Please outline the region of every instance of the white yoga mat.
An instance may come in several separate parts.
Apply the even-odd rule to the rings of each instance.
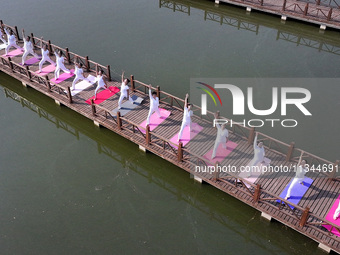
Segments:
[[[91,75],[90,75],[87,77],[90,82],[82,80],[82,81],[75,84],[75,89],[73,90],[71,90],[71,95],[73,96],[77,94],[90,86],[95,83],[96,79],[97,78]]]

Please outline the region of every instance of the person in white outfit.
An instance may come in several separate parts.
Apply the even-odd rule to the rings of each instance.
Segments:
[[[42,58],[40,62],[39,63],[39,73],[42,72],[42,67],[43,65],[46,61],[53,65],[55,65],[57,64],[53,61],[51,59],[49,55],[49,51],[47,45],[48,44],[44,44],[43,46],[43,38],[41,38],[41,48]]]
[[[159,118],[161,118],[162,117],[159,109],[159,97],[158,99],[157,94],[154,90],[151,94],[152,87],[151,89],[151,85],[149,85],[149,91],[150,103],[150,107],[146,123],[146,125],[149,125],[150,121],[150,117],[155,111]]]
[[[75,62],[75,76],[76,76],[74,80],[73,79],[72,88],[71,90],[74,90],[75,88],[75,84],[80,80],[87,81],[89,82],[88,78],[84,77],[83,72],[83,67],[82,63],[79,63]]]
[[[95,90],[95,100],[97,99],[96,94],[97,96],[97,92],[100,88],[104,88],[107,89],[108,87],[106,81],[104,79],[104,74],[102,70],[99,70],[98,72],[97,70],[96,83],[97,81],[97,86]],[[98,68],[96,69],[98,70]]]
[[[257,131],[256,134],[253,145],[254,149],[254,156],[252,160],[251,160],[249,164],[250,168],[251,172],[250,170],[247,174],[247,177],[250,177],[252,173],[253,170],[259,171],[258,163],[264,162],[265,152],[263,145],[263,142],[259,142],[257,145],[257,139],[258,135]]]
[[[335,220],[339,217],[340,213],[340,202],[339,200],[339,204],[337,208],[334,213],[333,218]]]
[[[3,44],[7,45],[7,42],[3,36],[3,30],[4,29],[0,28],[0,39],[3,43]]]
[[[25,37],[25,33],[23,29],[22,32],[22,34],[24,42],[24,53],[22,57],[22,65],[24,65],[27,57],[30,54],[34,56],[36,58],[40,58],[34,51],[30,36]]]
[[[57,53],[55,50],[56,62],[56,68],[54,74],[55,76],[55,80],[58,80],[60,72],[60,70],[62,70],[67,73],[71,73],[70,70],[65,67],[64,63],[65,59],[61,50],[60,49]]]
[[[223,124],[221,125],[217,123],[215,124],[217,129],[217,134],[214,146],[212,155],[212,159],[214,159],[216,157],[216,153],[218,148],[221,143],[223,147],[225,150],[227,147],[228,137],[229,133],[226,127],[226,124]],[[218,119],[218,114],[216,111],[215,115],[215,119]]]
[[[302,160],[303,152],[301,152],[301,155],[298,163],[296,169],[296,174],[291,183],[288,189],[287,194],[285,198],[286,200],[290,198],[292,189],[295,185],[299,184],[303,185],[303,182],[305,175],[308,171],[308,166],[306,160]]]
[[[5,30],[8,40],[6,50],[5,48],[6,56],[7,56],[9,51],[11,47],[14,47],[21,50],[23,49],[21,47],[17,45],[16,38],[12,30],[8,31],[8,30],[6,27]]]
[[[129,95],[129,88],[128,84],[130,81],[129,79],[125,78],[124,77],[124,70],[121,77],[122,81],[122,82],[120,90],[120,95],[118,103],[118,109],[121,109],[121,104],[123,100],[123,99],[127,98],[132,102],[133,102],[132,98]]]
[[[179,142],[182,137],[183,132],[185,127],[188,126],[189,128],[189,134],[191,131],[191,116],[193,115],[193,111],[191,110],[192,106],[192,105],[188,103],[188,99],[189,95],[187,94],[186,93],[184,108],[183,118],[182,123],[178,136],[177,142]]]

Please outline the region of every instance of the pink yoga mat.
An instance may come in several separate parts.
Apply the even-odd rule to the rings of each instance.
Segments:
[[[153,113],[150,118],[150,124],[149,122],[150,131],[154,130],[157,126],[158,126],[169,116],[171,112],[164,109],[160,108],[160,112],[162,117],[160,119],[157,114],[158,113]],[[140,124],[141,127],[146,128],[146,120]],[[147,132],[143,129],[141,129],[141,132],[145,133]]]
[[[39,73],[39,71],[34,72],[42,76],[47,75],[49,73],[54,71],[56,67],[57,66],[50,64],[52,65],[45,66],[47,67],[42,68],[42,72]]]
[[[9,52],[7,56],[5,54],[1,56],[6,57],[12,57],[17,56],[24,53],[23,52],[23,51],[19,49],[15,49],[17,50],[11,51]]]
[[[99,104],[116,94],[116,93],[120,91],[120,89],[114,86],[111,86],[107,89],[103,90],[98,93],[97,94],[97,98],[98,99],[94,100],[94,104]],[[86,103],[91,105],[91,99],[94,99],[95,97],[96,96],[92,96],[92,97],[85,101]]]
[[[246,177],[248,176],[248,173],[245,171],[240,173],[239,176],[239,177],[243,178],[248,181],[252,183],[255,183],[258,178],[259,178],[262,173],[262,167],[264,166],[268,166],[270,164],[271,160],[265,157],[263,163],[258,163],[257,166],[258,166],[260,171],[258,171],[252,172],[250,177]],[[246,185],[249,189],[250,185],[246,183]],[[251,162],[251,161],[246,165],[249,166]]]
[[[213,148],[206,153],[203,157],[204,158],[215,164],[218,160],[218,162],[222,162],[237,146],[238,144],[235,143],[231,141],[228,141],[227,144],[227,148],[223,148],[223,145],[221,144],[219,145],[216,154],[216,156],[213,160],[212,158]]]
[[[330,231],[334,234],[338,236],[340,236],[340,217],[335,220],[333,218],[334,213],[336,210],[339,204],[340,196],[339,196],[334,203],[325,218],[325,219],[330,222],[334,224],[335,225],[337,225],[339,230],[333,228],[331,231],[332,226],[328,225],[323,225],[326,229]]]
[[[203,127],[196,123],[192,123],[191,126],[191,132],[189,132],[189,128],[187,125],[184,129],[180,142],[182,142],[183,146],[184,146],[191,141],[190,140],[194,138],[197,134],[203,130]],[[178,137],[178,133],[170,139],[171,142],[177,144],[179,143],[177,141]],[[177,148],[177,146],[171,144],[172,147]]]
[[[57,84],[58,84],[68,79],[73,76],[74,76],[74,69],[69,70],[72,72],[70,73],[65,73],[65,72],[63,73],[59,76],[58,80],[53,79],[55,78],[51,79],[51,82],[53,82]]]
[[[26,66],[27,65],[31,65],[36,63],[40,61],[40,60],[34,57],[31,58],[25,61]]]

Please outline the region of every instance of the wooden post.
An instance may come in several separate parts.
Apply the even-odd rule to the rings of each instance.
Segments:
[[[282,11],[285,11],[286,5],[287,0],[284,0],[282,8]]]
[[[31,81],[32,77],[31,78],[31,74],[29,70],[29,66],[26,65],[26,73],[29,80]]]
[[[178,161],[182,161],[183,159],[183,143],[181,142],[179,142],[178,151]]]
[[[15,31],[17,38],[18,42],[20,39],[20,37],[17,26],[15,26]]]
[[[91,98],[92,113],[95,117],[96,113],[96,108],[94,102],[93,98],[92,100]]]
[[[157,86],[156,89],[157,96],[159,99],[160,101],[160,86]]]
[[[219,169],[219,164],[221,164],[217,161],[215,164],[215,172],[213,173],[213,177],[211,178],[215,181],[218,180],[219,176],[219,172],[220,174]]]
[[[295,142],[291,142],[290,145],[289,149],[286,155],[286,160],[287,162],[290,161],[291,157],[292,157],[295,145]]]
[[[150,128],[148,124],[146,127],[146,142],[147,146],[149,146],[151,142],[151,139]]]
[[[108,81],[109,81],[113,80],[111,78],[110,65],[107,65],[107,73]]]
[[[256,128],[252,127],[249,134],[248,139],[248,144],[251,145],[253,143],[255,134],[255,129]]]
[[[309,213],[310,208],[308,207],[307,206],[302,214],[299,224],[300,227],[304,227],[308,219]]]
[[[52,91],[51,90],[51,88],[48,76],[46,74],[45,79],[45,80],[48,92]]]
[[[69,103],[72,104],[73,103],[71,91],[70,87],[68,85],[67,90],[69,99]]]
[[[12,65],[11,57],[8,57],[9,65],[10,68],[12,72],[14,72],[13,63]]]
[[[327,18],[328,21],[332,20],[331,19],[333,8],[330,8]]]
[[[120,112],[118,110],[117,115],[117,121],[118,129],[121,130],[122,130],[122,124]]]
[[[89,58],[87,55],[85,58],[85,63],[86,71],[89,72],[90,71],[90,67]]]
[[[135,86],[134,75],[131,75],[130,78],[131,85],[131,89],[134,93],[135,91]]]
[[[306,16],[308,12],[309,4],[308,2],[305,7],[304,14],[304,16]]]
[[[34,36],[32,32],[31,35],[31,40],[34,47],[36,43],[35,42]]]
[[[320,0],[317,0],[316,3],[318,5],[320,5]]]
[[[49,39],[48,41],[48,45],[49,55],[52,55],[53,54],[52,51],[51,41]]]
[[[261,6],[263,6],[263,4],[264,0],[261,0]]]
[[[255,190],[253,198],[254,202],[254,203],[258,203],[259,199],[260,199],[261,189],[261,185],[259,184],[257,184]]]
[[[66,47],[66,51],[65,55],[66,53],[66,58],[69,64],[71,64],[71,61],[68,47]]]
[[[3,20],[0,20],[0,27],[4,26],[3,25]]]

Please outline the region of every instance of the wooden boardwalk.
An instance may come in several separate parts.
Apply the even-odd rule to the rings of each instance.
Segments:
[[[325,1],[317,0],[308,0],[304,1],[292,0],[215,0],[215,3],[225,3],[234,5],[244,7],[249,11],[252,9],[263,12],[267,13],[281,16],[281,19],[285,20],[289,18],[318,25],[320,26],[320,29],[326,29],[326,27],[330,27],[336,29],[340,29],[340,2],[337,0],[329,0]]]
[[[71,96],[69,88],[72,82],[73,77],[59,84],[52,83],[53,72],[44,77],[36,73],[39,65],[21,66],[21,56],[9,58],[3,56],[3,48],[0,52],[0,70],[17,79],[25,85],[33,88],[67,107],[92,120],[97,125],[105,127],[135,143],[140,147],[157,155],[190,173],[195,175],[196,179],[201,180],[235,197],[260,211],[269,217],[273,218],[307,236],[326,247],[340,253],[340,237],[332,234],[322,227],[322,224],[328,224],[339,230],[340,227],[328,222],[324,218],[340,192],[340,184],[336,178],[336,172],[318,173],[308,173],[307,176],[313,178],[314,182],[297,206],[279,197],[280,194],[294,175],[294,172],[283,175],[279,173],[265,173],[253,184],[231,173],[197,173],[192,171],[195,165],[214,165],[202,156],[213,147],[216,131],[212,126],[212,112],[204,117],[195,115],[192,120],[204,128],[187,146],[179,146],[170,142],[170,138],[178,132],[182,117],[182,111],[184,100],[160,90],[159,86],[155,88],[161,101],[161,107],[171,111],[171,115],[160,125],[152,131],[147,128],[144,133],[140,123],[145,120],[148,112],[149,102],[147,94],[147,85],[131,77],[131,85],[130,94],[144,98],[144,102],[134,110],[122,117],[118,114],[114,115],[111,111],[117,107],[118,95],[114,95],[99,105],[90,105],[84,102],[94,94],[95,84],[74,96]],[[233,165],[238,168],[247,164],[253,156],[252,142],[254,137],[254,129],[234,125],[230,132],[230,140],[238,144],[237,148],[232,151],[219,165]],[[296,160],[301,151],[292,144],[286,144],[259,132],[259,140],[263,141],[266,148],[266,157],[271,158],[271,165],[289,165]],[[77,58],[86,66],[88,74],[95,75],[94,71],[97,65],[105,71],[110,80],[109,85],[118,86],[119,82],[112,79],[109,66],[103,66],[93,62],[86,57],[79,56],[65,49],[60,49],[66,52],[67,62],[66,67],[73,68],[72,62]],[[303,153],[310,165],[327,164],[339,166],[339,162],[330,162],[308,153]],[[46,41],[49,46],[51,52],[61,48]],[[32,36],[34,42],[40,42],[38,38]],[[16,27],[9,27],[15,32],[18,33]],[[287,205],[294,205],[293,210]],[[198,106],[194,110],[201,110]]]

